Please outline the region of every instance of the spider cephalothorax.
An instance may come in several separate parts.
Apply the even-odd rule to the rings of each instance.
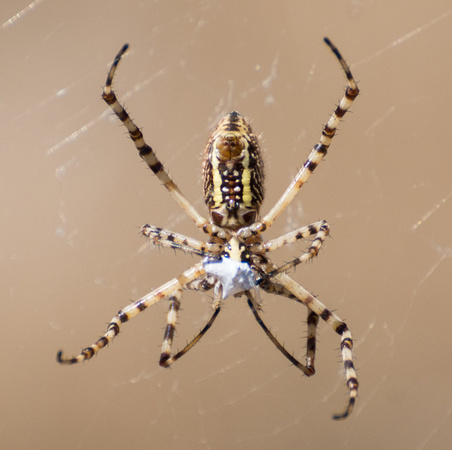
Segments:
[[[210,219],[204,218],[187,199],[170,177],[152,149],[145,141],[141,132],[118,101],[111,86],[118,63],[128,47],[127,43],[117,55],[108,75],[102,97],[126,127],[140,155],[175,200],[202,231],[208,235],[208,239],[204,242],[151,225],[142,226],[142,233],[154,244],[202,256],[202,260],[181,274],[120,311],[111,321],[105,334],[77,356],[68,358],[58,351],[57,360],[63,364],[73,364],[89,359],[112,340],[119,333],[121,325],[149,307],[165,298],[169,299],[169,309],[159,365],[167,367],[181,357],[197,343],[211,326],[220,312],[222,301],[231,296],[245,296],[255,318],[266,334],[285,357],[307,376],[315,374],[316,328],[321,317],[341,338],[341,352],[349,394],[349,401],[344,412],[334,416],[335,420],[345,418],[351,413],[357,396],[358,384],[353,362],[351,333],[343,321],[311,294],[287,275],[288,270],[316,256],[329,233],[327,221],[316,222],[269,241],[263,239],[262,232],[268,229],[289,204],[326,154],[340,121],[359,93],[357,85],[347,65],[335,46],[325,37],[325,42],[335,54],[348,80],[348,86],[341,101],[323,129],[320,140],[313,148],[307,159],[277,203],[261,218],[259,214],[264,192],[263,181],[263,166],[258,141],[246,120],[237,112],[231,112],[220,121],[208,143],[203,161],[204,195]],[[268,293],[288,298],[307,307],[307,327],[306,364],[301,363],[277,340],[262,320],[259,313],[261,307],[256,294],[258,288]],[[173,353],[172,346],[182,290],[214,291],[213,312],[205,327],[180,351]],[[313,238],[307,250],[297,258],[282,265],[274,264],[266,254],[297,240]]]

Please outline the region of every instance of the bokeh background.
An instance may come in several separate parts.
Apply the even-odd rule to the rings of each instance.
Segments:
[[[1,212],[1,297],[0,439],[4,449],[46,448],[285,449],[447,449],[452,439],[451,353],[452,201],[452,153],[450,141],[452,53],[452,6],[449,0],[273,2],[249,1],[82,1],[74,2],[3,0],[0,14]],[[298,269],[293,276],[347,322],[355,338],[356,364],[361,385],[354,415],[341,423],[330,420],[348,401],[336,334],[324,324],[320,325],[316,375],[307,380],[273,346],[253,319],[244,299],[228,299],[214,327],[190,353],[168,370],[157,366],[168,304],[164,301],[124,325],[118,338],[93,360],[79,366],[61,367],[54,361],[58,348],[74,354],[101,335],[115,312],[192,265],[198,258],[148,247],[139,234],[140,225],[150,222],[200,239],[204,238],[142,163],[125,132],[99,97],[110,64],[123,43],[130,42],[130,50],[120,65],[114,87],[184,193],[204,212],[200,180],[200,156],[213,126],[220,117],[234,108],[250,118],[265,150],[267,193],[264,212],[278,199],[314,144],[347,83],[336,60],[322,40],[326,35],[335,42],[351,66],[362,92],[346,117],[325,161],[290,207],[267,234],[268,239],[322,218],[329,220],[333,231],[318,259]],[[263,295],[265,320],[290,351],[302,359],[305,350],[306,310],[290,300]],[[183,297],[176,346],[183,346],[205,322],[210,312],[211,296],[188,293]],[[304,250],[301,244],[275,254],[275,261],[286,261]]]

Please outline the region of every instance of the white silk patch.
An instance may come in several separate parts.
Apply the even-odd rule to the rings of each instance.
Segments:
[[[216,260],[209,258],[205,258],[203,261],[203,266],[206,272],[218,278],[223,288],[222,295],[223,299],[243,291],[251,290],[256,288],[256,283],[254,274],[249,264],[231,259],[227,257],[222,257],[221,260]]]

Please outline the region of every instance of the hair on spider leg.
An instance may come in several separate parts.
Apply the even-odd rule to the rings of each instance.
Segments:
[[[168,172],[154,150],[146,142],[141,130],[118,100],[112,86],[117,67],[128,48],[126,43],[117,54],[109,70],[102,97],[125,127],[138,153],[174,200],[206,237],[206,242],[146,224],[141,231],[155,245],[200,256],[202,260],[121,310],[112,318],[104,335],[76,356],[66,358],[60,350],[56,356],[59,363],[69,365],[90,359],[118,335],[123,324],[153,305],[166,298],[170,299],[159,365],[168,367],[194,347],[210,328],[220,313],[222,305],[228,297],[244,295],[256,321],[276,348],[298,369],[307,376],[314,375],[317,325],[321,317],[341,339],[340,349],[348,392],[348,402],[343,413],[334,415],[333,419],[342,419],[351,414],[358,391],[358,382],[353,362],[353,342],[351,332],[342,320],[302,286],[286,274],[291,269],[316,257],[331,229],[324,219],[268,241],[264,240],[263,234],[288,207],[328,152],[340,122],[358,95],[359,90],[348,66],[338,49],[327,37],[323,39],[339,61],[348,83],[342,98],[324,126],[319,140],[312,148],[306,160],[279,199],[267,213],[261,216],[260,208],[265,195],[263,162],[258,136],[253,133],[250,123],[238,111],[232,111],[219,121],[206,146],[202,163],[204,200],[207,207],[208,217],[201,215],[194,204],[188,200]],[[309,308],[306,364],[296,359],[276,338],[261,318],[259,302],[256,298],[260,289],[270,294],[293,299]],[[173,343],[183,290],[191,290],[203,293],[213,291],[214,310],[206,324],[182,350],[173,353]],[[270,260],[268,253],[291,243],[312,236],[314,238],[307,251],[300,256],[279,266]]]

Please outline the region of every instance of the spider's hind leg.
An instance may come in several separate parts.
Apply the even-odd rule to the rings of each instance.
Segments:
[[[174,199],[184,210],[191,219],[196,223],[197,227],[209,234],[213,233],[213,228],[210,224],[195,208],[187,199],[172,179],[152,148],[147,144],[141,131],[118,100],[114,91],[112,85],[116,70],[121,59],[128,48],[128,44],[125,44],[118,53],[111,67],[103,90],[102,97],[122,123],[127,128],[130,137],[139,153],[140,156],[169,192]]]

